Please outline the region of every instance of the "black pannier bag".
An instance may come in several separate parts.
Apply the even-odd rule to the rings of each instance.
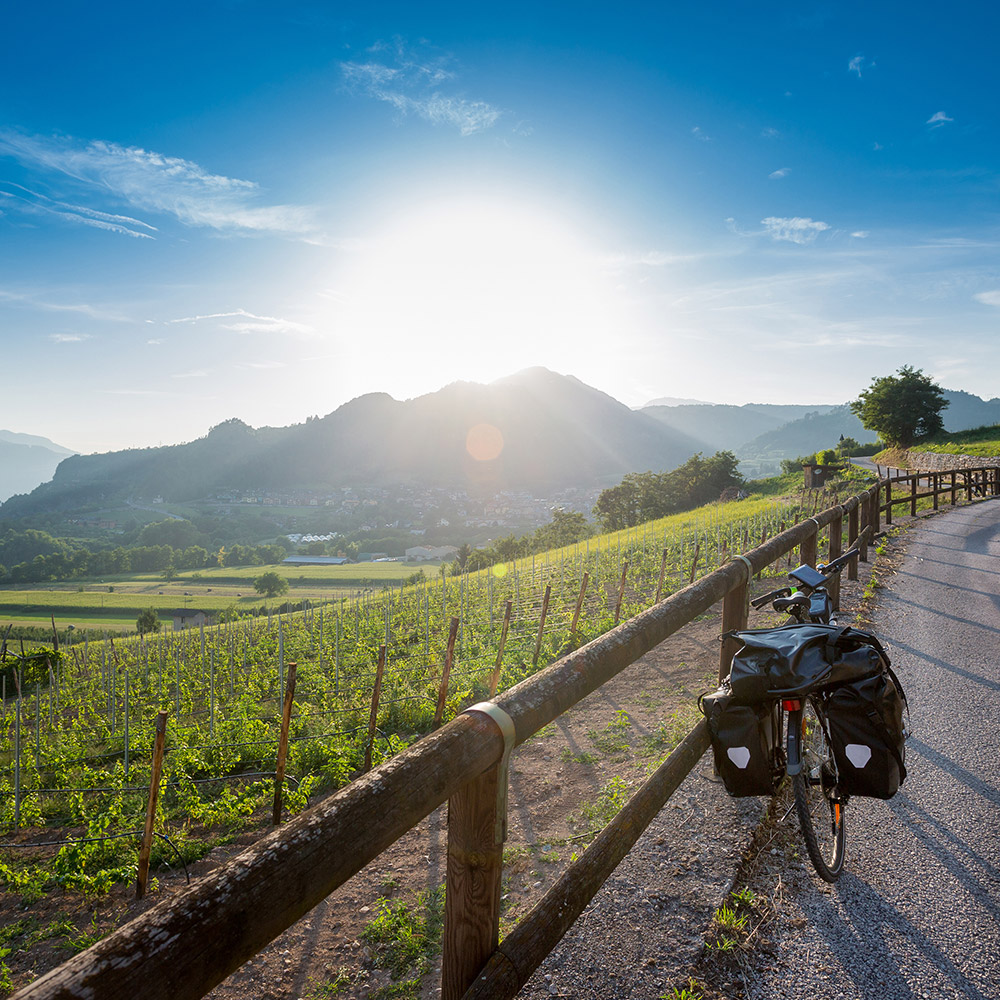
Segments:
[[[831,742],[839,774],[839,787],[848,794],[886,799],[893,798],[906,776],[903,715],[906,701],[901,684],[889,666],[872,676],[841,685],[831,690],[824,702]]]
[[[730,796],[771,795],[776,790],[772,761],[775,738],[772,709],[766,705],[746,705],[737,703],[728,687],[723,685],[717,691],[701,696],[698,705],[707,719],[716,767]]]
[[[847,626],[816,624],[791,624],[767,629],[734,631],[724,636],[738,639],[743,645],[734,656],[729,678],[734,698],[744,704],[756,704],[763,700],[805,694],[818,688],[849,682],[879,673],[888,662],[888,657],[878,640],[872,634]]]

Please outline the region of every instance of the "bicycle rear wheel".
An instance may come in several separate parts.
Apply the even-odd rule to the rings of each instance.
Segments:
[[[846,848],[845,801],[839,792],[836,762],[825,733],[825,727],[811,697],[803,706],[801,758],[802,770],[792,777],[795,804],[809,857],[821,878],[832,883],[838,879],[843,870]]]

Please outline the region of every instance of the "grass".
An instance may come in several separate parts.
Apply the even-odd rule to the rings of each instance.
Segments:
[[[445,887],[441,886],[419,893],[412,905],[401,899],[381,899],[378,903],[378,913],[361,934],[361,939],[371,948],[374,967],[387,970],[395,983],[409,975],[406,985],[414,984],[419,995],[419,979],[430,969],[430,961],[440,951],[443,926]]]
[[[1000,425],[991,425],[958,432],[937,434],[912,446],[910,450],[920,452],[929,452],[943,454],[963,454],[973,456],[994,457],[1000,455]]]
[[[619,776],[615,776],[601,790],[596,799],[583,801],[578,812],[573,814],[570,821],[585,833],[598,833],[615,817],[628,800],[630,789],[628,783]]]

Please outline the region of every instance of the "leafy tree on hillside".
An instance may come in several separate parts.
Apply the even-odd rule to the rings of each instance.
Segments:
[[[601,493],[593,510],[607,531],[618,530],[717,500],[726,489],[743,486],[744,480],[738,469],[738,461],[732,452],[722,451],[705,460],[699,452],[673,471],[662,473],[632,473],[625,476],[621,484]]]
[[[146,608],[139,613],[136,623],[136,628],[140,635],[152,632],[157,634],[161,628],[161,622],[154,608]]]
[[[585,515],[579,512],[555,508],[552,513],[552,520],[547,524],[537,528],[531,540],[531,546],[534,551],[543,551],[568,545],[587,538],[594,534],[594,527],[587,522]]]
[[[919,369],[903,365],[895,375],[873,378],[872,383],[857,399],[850,403],[850,408],[861,420],[866,429],[875,430],[888,445],[904,448],[909,447],[917,438],[934,434],[943,429],[942,410],[948,406],[943,390]]]
[[[288,581],[283,577],[274,571],[268,571],[254,579],[254,587],[257,592],[269,598],[272,598],[287,593],[289,589]]]

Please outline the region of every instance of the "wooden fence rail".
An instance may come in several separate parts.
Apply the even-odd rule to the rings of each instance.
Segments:
[[[723,630],[746,624],[748,580],[798,547],[802,560],[816,564],[819,532],[831,525],[829,553],[839,552],[844,514],[848,514],[848,544],[860,539],[863,549],[879,530],[880,512],[911,498],[892,499],[885,480],[845,502],[796,524],[566,656],[487,703],[473,707],[411,747],[272,832],[182,894],[166,900],[17,993],[18,1000],[72,998],[193,1000],[204,995],[444,802],[450,801],[442,992],[444,999],[512,997],[544,958],[707,748],[707,731],[701,722],[498,949],[501,859],[506,822],[506,765],[510,751],[723,598]]]

